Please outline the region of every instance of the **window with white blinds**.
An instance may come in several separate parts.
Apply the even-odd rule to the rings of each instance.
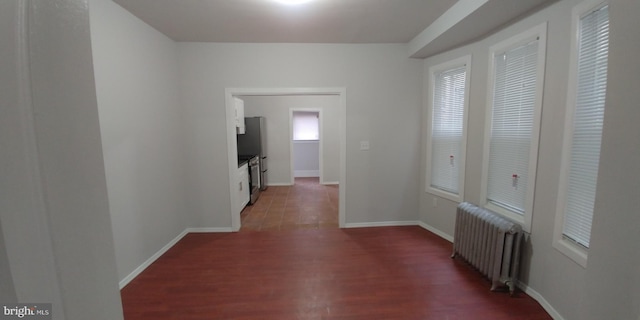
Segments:
[[[528,180],[535,177],[530,177],[528,173],[531,148],[531,138],[533,133],[536,85],[537,40],[495,56],[495,84],[493,94],[494,98],[490,146],[487,200],[497,205],[520,214],[524,214]]]
[[[488,115],[487,155],[485,159],[485,193],[487,206],[494,210],[524,224],[525,230],[529,229],[532,208],[538,145],[539,126],[541,109],[541,95],[544,65],[544,53],[546,24],[493,48],[491,52],[493,71],[491,80],[490,103],[491,108]]]
[[[292,125],[293,129],[293,140],[300,141],[310,141],[319,140],[319,112],[293,111]]]
[[[444,192],[443,196],[459,202],[464,179],[464,153],[466,138],[465,122],[467,93],[467,70],[471,57],[466,57],[457,63],[450,63],[431,69],[432,88],[431,107],[431,121],[428,152],[428,185],[431,191],[437,193]]]
[[[567,104],[568,110],[567,115],[572,118],[566,134],[570,137],[566,142],[565,148],[571,152],[565,158],[568,174],[565,182],[561,187],[567,188],[563,198],[565,207],[559,208],[564,214],[564,220],[562,233],[564,237],[585,248],[589,247],[592,220],[596,191],[606,94],[609,27],[608,6],[601,6],[581,17],[578,22],[577,57],[577,63],[573,81],[574,91]]]

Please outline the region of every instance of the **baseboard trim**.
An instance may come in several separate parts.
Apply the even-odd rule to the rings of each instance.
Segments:
[[[165,253],[179,241],[188,233],[187,229],[186,229],[168,243],[133,271],[119,282],[119,288],[122,289],[130,282],[141,273],[161,256]]]
[[[429,231],[450,242],[453,243],[454,237],[436,228],[421,221],[420,220],[419,225],[420,226],[428,231]]]
[[[327,182],[321,182],[322,185],[339,185],[339,181],[329,181]]]
[[[234,232],[233,228],[229,227],[230,228],[188,228],[186,229],[187,233],[225,233]]]
[[[517,287],[524,291],[528,295],[537,301],[554,320],[564,320],[564,317],[538,292],[519,281],[518,280]]]
[[[292,183],[268,183],[267,186],[292,186]]]
[[[233,228],[187,228],[158,251],[128,275],[119,282],[119,289],[123,288],[147,268],[161,256],[165,253],[171,248],[185,236],[189,233],[224,233],[233,232]]]
[[[319,170],[298,170],[294,171],[294,177],[319,177],[320,175]]]
[[[377,227],[400,226],[413,226],[418,225],[418,221],[386,221],[382,222],[378,222],[356,223],[346,223],[344,227],[345,228],[354,228]]]

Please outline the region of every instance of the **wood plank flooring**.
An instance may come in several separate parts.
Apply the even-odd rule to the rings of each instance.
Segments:
[[[382,227],[378,228],[344,229],[330,228],[239,232],[226,234],[188,234],[121,291],[126,320],[149,319],[421,319],[552,319],[538,303],[520,291],[514,298],[503,292],[490,292],[488,281],[462,261],[449,259],[452,244],[419,227]]]

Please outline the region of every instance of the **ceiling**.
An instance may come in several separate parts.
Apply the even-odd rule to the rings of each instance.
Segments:
[[[445,18],[450,20],[451,13],[458,13],[453,25],[447,21],[447,30],[439,30],[424,43],[414,43],[418,48],[409,54],[415,57],[424,57],[473,40],[553,0],[319,0],[302,5],[290,6],[282,5],[272,0],[113,0],[145,22],[177,42],[232,42],[255,43],[409,43],[422,33],[429,31],[429,27]],[[458,14],[466,8],[474,9],[462,15]],[[453,29],[450,37],[446,31]],[[428,46],[435,41],[436,45]]]

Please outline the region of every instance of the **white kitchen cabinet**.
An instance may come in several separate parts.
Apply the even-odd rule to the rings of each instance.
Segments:
[[[245,132],[245,118],[244,105],[244,101],[236,97],[234,97],[235,119],[236,126],[236,130],[237,134],[244,134]]]
[[[238,195],[239,207],[240,211],[249,203],[250,199],[249,179],[248,170],[248,164],[245,164],[238,168],[238,189],[237,187]]]

